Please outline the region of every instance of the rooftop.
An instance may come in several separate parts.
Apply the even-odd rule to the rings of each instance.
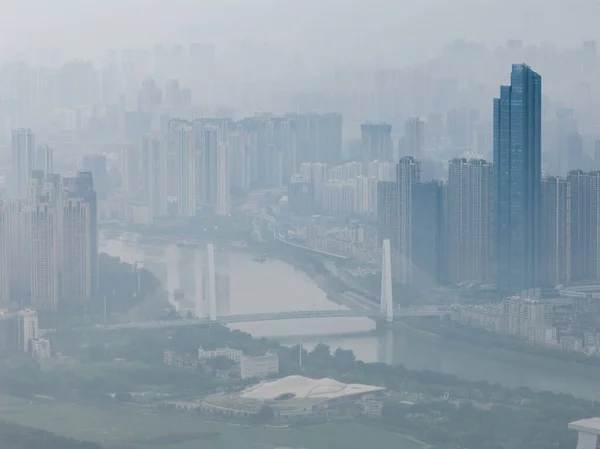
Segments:
[[[596,434],[596,435],[600,434],[600,418],[596,417],[592,418],[583,419],[569,423],[568,427],[569,429],[587,433]]]
[[[297,375],[294,375],[273,381],[267,382],[262,382],[245,390],[240,394],[240,398],[247,399],[263,400],[292,399],[319,399],[324,400],[385,390],[381,387],[358,384],[345,384],[330,378],[318,379],[312,379]]]

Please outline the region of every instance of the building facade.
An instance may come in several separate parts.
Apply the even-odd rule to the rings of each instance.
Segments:
[[[493,117],[494,131],[494,210],[496,265],[496,282],[500,290],[515,293],[535,294],[535,289],[539,287],[539,274],[541,215],[541,76],[524,64],[514,64],[512,69],[510,86],[500,86],[500,97],[494,99]]]

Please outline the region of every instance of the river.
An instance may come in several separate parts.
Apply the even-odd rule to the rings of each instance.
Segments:
[[[569,393],[580,397],[600,399],[600,368],[584,366],[457,342],[445,340],[436,336],[407,328],[388,332],[384,335],[366,334],[376,327],[369,318],[339,318],[292,320],[239,324],[234,327],[259,336],[276,338],[285,344],[301,343],[308,349],[321,341],[335,348],[352,349],[360,361],[396,363],[411,369],[428,370],[450,374],[474,381],[484,380],[512,387],[528,387],[533,389]],[[331,301],[309,276],[286,263],[276,260],[259,263],[243,252],[229,253],[227,266],[230,282],[228,313],[237,314],[302,310],[332,310],[342,308]],[[186,292],[194,289],[193,274],[185,263],[176,260],[172,246],[159,244],[148,245],[116,239],[101,239],[100,251],[130,263],[140,262],[155,274],[171,291],[176,281]],[[351,333],[363,333],[353,337]]]

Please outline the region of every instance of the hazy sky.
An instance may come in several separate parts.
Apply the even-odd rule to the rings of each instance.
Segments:
[[[276,42],[307,51],[330,52],[362,51],[387,53],[391,49],[405,53],[408,59],[420,54],[427,56],[437,51],[444,44],[456,38],[472,39],[494,44],[513,38],[520,38],[530,42],[550,41],[570,45],[598,37],[597,19],[600,15],[600,0],[275,0],[8,0],[1,0],[2,10],[0,17],[4,46],[56,46],[82,53],[84,48],[95,49],[166,42],[213,41],[218,44],[228,41],[250,40]]]

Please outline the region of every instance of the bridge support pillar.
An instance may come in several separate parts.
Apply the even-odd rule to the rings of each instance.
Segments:
[[[392,328],[393,326],[393,322],[391,322],[386,319],[377,319],[376,322],[376,328],[377,332],[383,332],[388,330]]]
[[[380,302],[380,311],[385,315],[386,319],[389,323],[393,323],[394,306],[393,305],[392,280],[391,259],[391,245],[389,239],[384,239],[382,247],[381,281]]]
[[[205,299],[208,303],[208,316],[211,321],[217,321],[217,315],[216,280],[214,246],[215,245],[208,243],[206,249],[206,278],[204,284],[204,295]]]

